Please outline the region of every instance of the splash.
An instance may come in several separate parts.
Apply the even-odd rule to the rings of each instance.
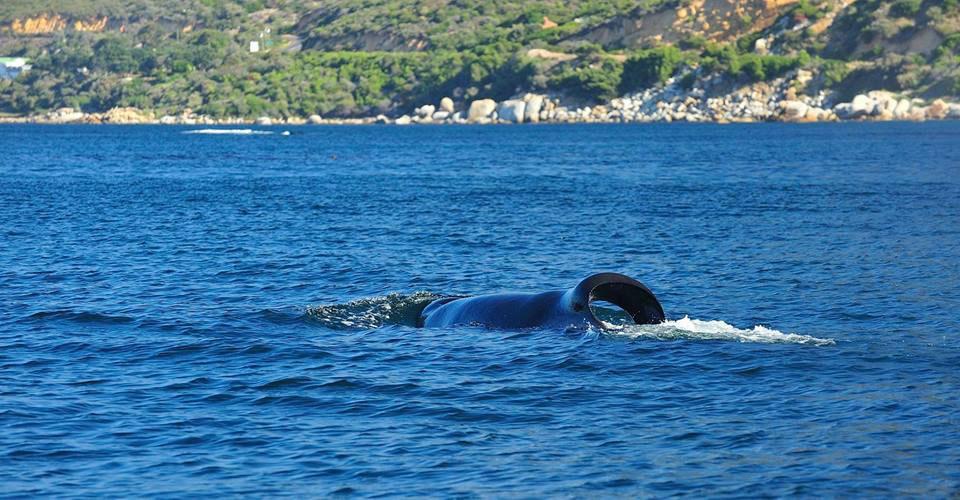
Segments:
[[[835,340],[792,333],[785,333],[759,324],[749,329],[741,329],[720,320],[705,320],[691,319],[688,315],[680,319],[666,322],[656,325],[607,325],[613,334],[637,338],[650,338],[667,340],[680,339],[715,340],[762,343],[790,343],[820,346],[835,345]]]
[[[305,316],[310,321],[332,329],[368,329],[391,325],[417,326],[419,314],[428,304],[442,296],[427,292],[418,292],[411,294],[404,294],[394,293],[386,295],[358,299],[341,304],[318,305],[307,307]]]

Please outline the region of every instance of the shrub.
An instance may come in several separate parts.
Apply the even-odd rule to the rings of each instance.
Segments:
[[[922,0],[899,0],[890,7],[889,14],[895,17],[912,18],[919,13],[922,2]]]
[[[646,88],[664,82],[674,74],[683,60],[683,53],[675,47],[666,45],[640,52],[628,58],[623,67],[623,72],[620,89],[624,93]]]
[[[618,96],[618,87],[621,82],[624,66],[610,59],[605,59],[598,65],[581,67],[564,71],[554,82],[572,95],[589,100],[607,100]]]
[[[850,71],[846,62],[837,60],[824,60],[821,66],[821,74],[823,75],[825,87],[832,88],[839,84],[849,75]]]

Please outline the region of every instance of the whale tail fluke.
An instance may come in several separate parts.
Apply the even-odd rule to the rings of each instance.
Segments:
[[[642,283],[625,275],[614,273],[599,273],[582,280],[573,290],[571,299],[573,310],[588,312],[592,317],[594,313],[590,309],[590,302],[597,300],[611,303],[622,309],[629,314],[636,324],[659,324],[665,320],[665,315],[661,305],[653,293]],[[597,318],[592,318],[599,322]]]

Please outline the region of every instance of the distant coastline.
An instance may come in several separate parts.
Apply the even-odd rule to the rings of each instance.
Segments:
[[[101,113],[89,113],[73,108],[62,108],[49,112],[26,116],[0,116],[0,123],[77,124],[151,124],[174,125],[341,125],[388,124],[402,125],[425,124],[618,123],[661,123],[678,122],[711,123],[881,121],[919,121],[960,119],[960,103],[937,99],[929,101],[879,90],[856,95],[849,101],[835,102],[831,95],[822,92],[814,96],[799,94],[795,89],[811,78],[811,73],[801,70],[770,82],[760,82],[744,86],[730,86],[722,80],[706,82],[702,87],[687,88],[672,78],[663,85],[594,105],[568,104],[560,96],[528,93],[498,102],[492,99],[479,99],[456,103],[449,96],[417,107],[409,114],[349,117],[295,116],[261,116],[256,118],[214,117],[196,113],[188,108],[175,115],[162,115],[132,107],[117,107]]]

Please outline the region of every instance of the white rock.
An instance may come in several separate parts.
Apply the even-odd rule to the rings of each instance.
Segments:
[[[863,94],[858,94],[851,102],[851,111],[854,116],[851,116],[854,118],[861,117],[866,115],[872,113],[875,107],[875,103],[873,99]]]
[[[907,99],[901,99],[897,104],[893,112],[895,118],[900,119],[904,119],[908,117],[912,106],[911,102]]]
[[[445,111],[449,114],[452,114],[454,111],[454,103],[452,99],[448,97],[443,97],[440,102],[440,110]]]
[[[948,104],[947,118],[952,119],[960,119],[960,104],[954,103]]]
[[[422,118],[427,118],[433,115],[435,111],[435,106],[431,105],[423,105],[415,110],[416,115]]]
[[[781,101],[780,106],[783,110],[783,119],[787,121],[799,121],[805,118],[809,108],[807,104],[799,101]]]
[[[312,124],[322,124],[323,120],[321,116],[316,114],[314,114],[309,116],[308,121]]]
[[[543,105],[543,96],[533,94],[527,102],[524,112],[524,120],[533,123],[539,122],[541,112]]]
[[[523,123],[526,104],[524,101],[518,99],[504,101],[497,106],[497,112],[498,116],[501,121],[516,123]]]
[[[479,122],[480,119],[485,118],[489,118],[497,108],[497,103],[491,99],[483,99],[481,100],[476,100],[472,102],[469,108],[467,119],[471,122]]]
[[[266,116],[262,116],[262,117],[257,118],[256,123],[257,125],[266,126],[272,125],[273,123],[272,119]]]
[[[437,111],[432,115],[432,119],[435,121],[443,121],[447,119],[450,115],[450,112],[443,110],[439,111]]]
[[[393,122],[397,125],[409,125],[412,121],[411,117],[407,115],[404,115],[399,117]]]

